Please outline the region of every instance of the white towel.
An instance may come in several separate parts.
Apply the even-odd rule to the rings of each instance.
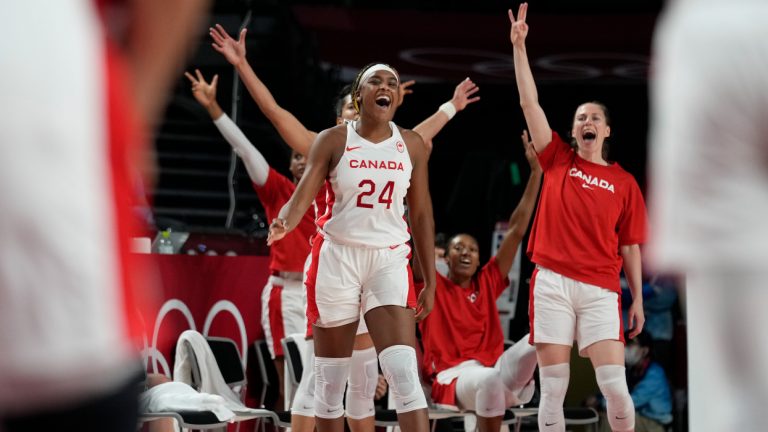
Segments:
[[[236,420],[242,420],[265,415],[268,411],[246,407],[235,392],[226,384],[213,354],[204,336],[193,330],[187,330],[180,335],[177,344],[174,371],[174,380],[192,385],[192,369],[195,358],[199,367],[201,381],[199,389],[201,393],[207,393],[223,397],[227,408],[236,414]]]
[[[226,401],[223,397],[206,393],[199,393],[187,384],[180,382],[167,382],[156,385],[139,395],[140,413],[174,412],[179,411],[212,411],[220,421],[233,421],[236,417],[234,412],[227,407]]]

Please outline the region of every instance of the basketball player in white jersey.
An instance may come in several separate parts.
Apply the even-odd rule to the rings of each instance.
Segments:
[[[433,251],[434,227],[427,178],[427,153],[422,139],[417,133],[401,129],[391,122],[396,108],[399,80],[397,73],[387,65],[375,64],[363,69],[353,85],[353,101],[361,119],[323,131],[311,147],[307,169],[293,196],[270,226],[269,244],[278,240],[295,227],[300,215],[311,203],[324,181],[328,184],[327,212],[317,221],[320,230],[313,243],[312,262],[307,279],[308,299],[308,317],[314,325],[316,359],[315,412],[318,432],[340,432],[342,428],[342,400],[357,322],[362,310],[379,357],[379,361],[393,396],[401,427],[407,432],[427,430],[426,401],[419,382],[415,349],[414,319],[426,316],[432,309],[435,283]],[[404,215],[404,199],[408,200],[410,221],[417,253],[424,261],[426,281],[418,300],[417,316],[411,308],[417,306],[408,261],[411,251],[407,243],[410,237]]]
[[[267,87],[259,78],[246,59],[246,41],[247,29],[241,30],[237,40],[231,37],[221,25],[217,24],[208,31],[214,42],[213,46],[235,69],[259,108],[277,130],[281,137],[296,153],[306,156],[318,133],[308,129],[290,112],[279,105]],[[364,320],[360,320],[352,356],[349,389],[346,396],[346,412],[351,430],[355,432],[372,431],[374,427],[373,406],[374,387],[370,384],[377,380],[378,370],[375,351]],[[480,88],[468,78],[458,84],[451,99],[440,106],[436,112],[413,128],[422,138],[431,152],[433,139],[455,114],[480,99],[476,94]],[[312,368],[306,367],[291,408],[292,414],[291,428],[298,432],[311,432],[314,428],[314,413],[313,402],[314,380]],[[351,86],[346,86],[335,101],[336,124],[357,119],[358,114],[353,105],[350,92]],[[193,80],[194,93],[196,97],[205,89],[211,88],[203,79]],[[405,93],[412,93],[408,88],[414,81],[400,82],[400,91],[397,105],[402,104]],[[303,355],[307,364],[311,364],[313,348],[311,342],[307,347],[308,352]],[[312,336],[310,325],[306,334],[310,341]]]

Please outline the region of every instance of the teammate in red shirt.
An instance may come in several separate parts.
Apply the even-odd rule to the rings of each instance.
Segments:
[[[563,404],[569,378],[569,361],[572,342],[576,339],[581,354],[589,357],[595,369],[598,385],[606,397],[609,422],[614,431],[634,430],[634,408],[627,387],[624,369],[624,354],[619,287],[619,274],[622,264],[633,296],[628,317],[632,338],[642,330],[644,319],[641,289],[641,260],[639,244],[645,242],[646,214],[642,196],[634,178],[615,163],[606,161],[605,142],[611,132],[609,115],[604,105],[594,102],[584,103],[577,108],[572,126],[573,148],[552,131],[539,103],[535,84],[526,54],[525,39],[529,30],[526,23],[527,3],[520,6],[517,18],[509,11],[516,78],[522,109],[545,175],[539,207],[527,251],[537,267],[531,281],[529,315],[531,322],[531,343],[535,343],[539,362],[542,394],[538,418],[540,431],[564,431]]]
[[[507,276],[531,218],[541,181],[542,172],[536,154],[524,133],[525,154],[531,167],[531,175],[522,198],[509,219],[509,227],[496,254],[478,273],[479,257],[477,240],[467,234],[458,234],[449,241],[447,259],[449,270],[447,276],[436,275],[435,307],[430,315],[420,323],[424,353],[422,370],[432,381],[432,400],[440,406],[475,411],[477,418],[478,431],[483,432],[498,432],[506,408],[528,402],[534,391],[533,375],[536,365],[536,353],[534,348],[522,339],[506,351],[496,301],[510,283]],[[422,277],[419,266],[414,265],[414,280],[419,281]]]

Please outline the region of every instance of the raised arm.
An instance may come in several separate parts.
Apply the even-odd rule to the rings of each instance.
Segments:
[[[517,206],[509,218],[508,229],[504,236],[496,255],[496,261],[500,271],[504,275],[508,274],[514,260],[517,249],[524,236],[530,221],[531,216],[535,207],[537,197],[541,182],[542,170],[532,144],[529,140],[527,131],[524,131],[521,138],[525,149],[525,155],[531,168],[531,173],[523,195]]]
[[[310,147],[318,133],[309,130],[291,113],[279,106],[269,90],[255,73],[246,59],[246,53],[245,42],[247,30],[242,30],[237,41],[230,37],[221,25],[217,24],[209,32],[213,40],[213,48],[224,56],[235,68],[248,91],[262,112],[277,130],[284,141],[294,150],[303,155],[307,155]]]
[[[277,218],[273,220],[270,226],[267,244],[269,245],[281,239],[289,232],[295,228],[317,195],[327,176],[335,153],[343,146],[346,139],[346,127],[338,126],[319,133],[315,142],[311,145],[306,167],[301,179],[289,201],[281,209]]]
[[[225,114],[216,101],[216,95],[218,76],[214,76],[211,83],[206,82],[201,72],[196,68],[194,76],[188,72],[184,73],[192,84],[192,93],[195,98],[208,112],[217,128],[236,153],[243,161],[250,178],[256,185],[263,186],[267,180],[270,167],[266,160],[247,138],[239,127]]]
[[[431,311],[434,304],[434,299],[436,278],[434,254],[434,224],[432,204],[428,184],[428,155],[421,138],[418,134],[412,131],[404,131],[403,137],[406,142],[413,166],[410,185],[406,198],[415,253],[424,283],[424,289],[419,293],[416,320],[419,321],[425,318]]]
[[[511,24],[510,39],[513,46],[513,53],[516,81],[520,99],[520,103],[534,147],[537,152],[543,151],[552,138],[552,133],[545,114],[539,103],[536,86],[528,60],[525,41],[528,31],[526,20],[528,4],[523,2],[519,8],[517,20],[515,18],[512,10],[507,10]]]
[[[435,113],[413,128],[413,131],[418,133],[422,138],[428,151],[427,154],[431,153],[432,149],[432,140],[453,117],[456,113],[461,111],[468,105],[480,100],[479,96],[471,97],[479,91],[479,87],[468,78],[467,78],[457,85],[452,99],[441,105]]]

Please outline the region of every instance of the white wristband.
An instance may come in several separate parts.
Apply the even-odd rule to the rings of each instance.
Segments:
[[[452,102],[448,101],[439,107],[439,111],[443,112],[448,116],[449,120],[453,118],[457,112],[456,108]]]

